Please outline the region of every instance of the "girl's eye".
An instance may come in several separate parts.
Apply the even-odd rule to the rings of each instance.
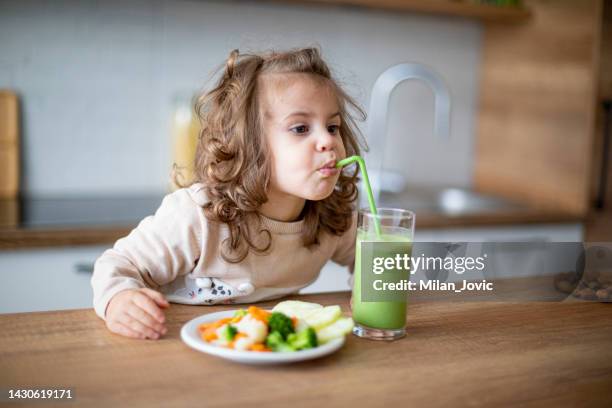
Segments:
[[[339,127],[338,125],[332,125],[328,126],[328,132],[335,135],[336,134],[338,133]]]
[[[297,134],[302,134],[307,132],[308,130],[307,126],[303,125],[300,125],[290,129],[293,132]]]

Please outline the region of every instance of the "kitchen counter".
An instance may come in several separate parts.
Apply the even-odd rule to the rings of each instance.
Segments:
[[[164,196],[159,194],[107,197],[30,198],[19,200],[0,200],[0,249],[11,249],[81,245],[111,244],[131,231],[142,218],[155,212]],[[532,207],[507,201],[502,199],[456,189],[440,189],[421,187],[411,187],[401,194],[382,194],[380,200],[380,206],[407,208],[417,212],[416,228],[423,229],[530,224],[563,223],[579,223],[584,220],[579,216],[558,210]]]
[[[612,406],[612,305],[586,302],[435,302],[417,299],[409,305],[407,338],[388,343],[364,340],[351,335],[342,349],[321,359],[284,366],[259,367],[233,363],[192,350],[180,341],[179,330],[184,323],[200,314],[225,310],[229,306],[189,306],[172,304],[167,313],[168,334],[158,341],[131,340],[108,332],[92,310],[80,310],[0,315],[0,388],[71,388],[76,406],[222,406],[429,406],[533,405],[544,406]],[[345,292],[293,297],[300,300],[339,305],[347,312],[350,293]],[[265,302],[263,306],[271,306],[277,302]]]

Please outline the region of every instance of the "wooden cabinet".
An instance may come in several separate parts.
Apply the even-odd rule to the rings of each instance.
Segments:
[[[20,164],[19,149],[19,106],[18,99],[15,93],[7,90],[0,90],[0,200],[9,199],[13,199],[17,196],[19,188],[19,168]],[[8,222],[4,222],[0,214],[0,226],[9,224]],[[9,223],[14,226],[14,222]]]
[[[540,207],[559,209],[581,216],[586,215],[590,207],[592,167],[594,154],[595,116],[598,101],[597,88],[599,65],[599,46],[601,33],[602,0],[575,0],[525,0],[533,17],[523,24],[511,25],[487,24],[484,36],[480,88],[480,104],[475,158],[474,183],[478,191],[492,193]]]
[[[601,34],[602,36],[599,49],[600,51],[600,65],[599,90],[600,98],[605,99],[612,99],[612,2],[608,1],[604,1],[603,8],[603,18]]]
[[[612,140],[608,141],[607,152],[604,151],[606,144],[604,141],[606,128],[606,120],[612,120],[606,118],[606,109],[603,103],[612,104],[612,2],[608,1],[603,4],[603,12],[601,32],[601,40],[599,46],[599,80],[597,85],[598,101],[597,107],[595,144],[594,148],[595,154],[592,169],[592,184],[591,188],[593,201],[603,200],[607,206],[607,210],[612,216]],[[610,125],[608,132],[612,133],[612,122]],[[608,159],[607,163],[603,160],[606,153]],[[612,134],[607,136],[612,139]]]

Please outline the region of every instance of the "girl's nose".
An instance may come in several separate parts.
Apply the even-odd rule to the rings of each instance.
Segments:
[[[335,146],[336,142],[336,136],[331,134],[325,129],[319,132],[317,136],[316,147],[318,151],[326,151],[333,150]]]

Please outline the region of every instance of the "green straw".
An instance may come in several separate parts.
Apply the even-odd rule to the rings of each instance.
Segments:
[[[362,157],[356,155],[343,159],[336,163],[336,168],[341,168],[345,166],[354,162],[357,162],[363,177],[370,209],[371,213],[375,216],[374,219],[374,224],[376,232],[378,238],[381,238],[381,229],[378,217],[378,214],[370,184],[366,168],[365,163]]]

